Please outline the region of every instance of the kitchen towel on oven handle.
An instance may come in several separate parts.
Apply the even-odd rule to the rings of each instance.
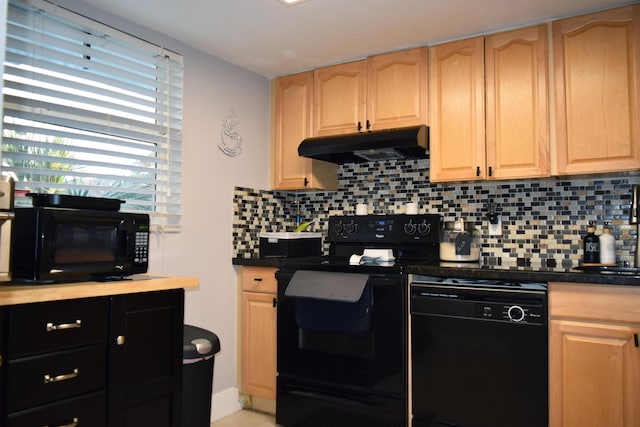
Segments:
[[[300,270],[295,272],[285,291],[285,296],[296,298],[295,303],[296,320],[300,329],[342,333],[363,333],[369,331],[373,301],[373,295],[369,281],[369,276],[365,274]]]

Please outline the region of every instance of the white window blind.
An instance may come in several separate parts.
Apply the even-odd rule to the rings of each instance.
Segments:
[[[52,193],[124,199],[121,211],[150,213],[154,230],[175,231],[180,228],[183,65],[181,56],[42,0],[9,0],[5,65],[3,80],[3,109],[2,170],[15,175],[17,189],[40,193]]]

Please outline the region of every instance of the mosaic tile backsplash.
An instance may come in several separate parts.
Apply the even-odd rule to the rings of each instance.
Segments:
[[[475,222],[482,235],[482,260],[483,264],[562,266],[577,266],[582,257],[582,239],[591,220],[597,225],[596,234],[601,234],[604,223],[609,222],[616,241],[616,257],[618,264],[633,263],[637,232],[636,226],[629,225],[629,207],[632,184],[640,184],[640,172],[588,176],[506,181],[489,181],[446,183],[431,183],[428,178],[429,159],[401,160],[343,165],[338,168],[339,187],[338,191],[286,192],[235,187],[234,192],[233,257],[250,258],[259,256],[259,232],[291,231],[295,229],[296,205],[300,205],[302,221],[314,221],[311,231],[326,232],[328,217],[332,215],[354,215],[357,203],[368,203],[369,214],[405,214],[405,203],[418,202],[419,213],[439,213],[447,220],[459,218]],[[489,236],[487,214],[490,202],[502,216],[502,236]]]

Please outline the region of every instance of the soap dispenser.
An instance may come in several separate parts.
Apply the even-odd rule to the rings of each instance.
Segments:
[[[604,265],[611,266],[616,265],[615,242],[615,238],[611,233],[611,229],[608,222],[604,222],[603,234],[599,236],[600,246],[600,263]]]

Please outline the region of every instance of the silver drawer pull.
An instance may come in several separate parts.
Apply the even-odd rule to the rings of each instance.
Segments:
[[[75,416],[70,424],[59,425],[57,426],[52,426],[46,425],[42,427],[77,427],[79,424],[79,418]]]
[[[75,378],[79,376],[79,369],[75,368],[72,373],[60,375],[52,377],[51,375],[47,374],[44,375],[44,382],[45,384],[63,381],[68,380]]]
[[[82,321],[78,319],[73,323],[54,324],[50,322],[46,324],[46,328],[47,332],[70,329],[80,328],[82,324]]]

